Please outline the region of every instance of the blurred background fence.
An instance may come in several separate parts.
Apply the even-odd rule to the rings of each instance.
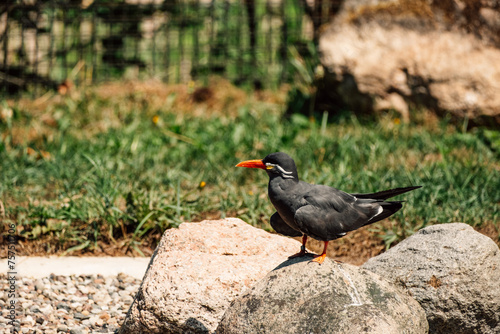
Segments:
[[[197,79],[204,80],[211,75],[220,75],[239,85],[249,85],[255,88],[275,88],[290,79],[290,59],[296,52],[290,52],[290,47],[306,49],[315,38],[315,29],[318,25],[314,18],[328,12],[324,10],[326,4],[331,7],[331,1],[319,1],[314,15],[306,0],[96,0],[31,0],[27,1],[5,0],[0,6],[0,93],[11,94],[20,91],[31,90],[37,92],[67,84],[93,83],[122,78],[131,79],[143,79],[153,77],[169,83],[179,83]]]

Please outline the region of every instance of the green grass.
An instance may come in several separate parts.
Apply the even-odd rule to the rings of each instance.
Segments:
[[[464,133],[443,122],[428,126],[421,124],[399,125],[390,115],[371,122],[361,122],[351,115],[329,120],[322,114],[311,120],[297,114],[288,121],[280,115],[285,106],[249,100],[236,111],[229,110],[209,116],[197,117],[177,111],[175,99],[167,108],[154,109],[133,94],[124,99],[103,98],[88,92],[78,97],[50,103],[38,114],[22,103],[12,103],[13,116],[0,118],[1,141],[0,146],[0,199],[5,207],[6,221],[15,221],[22,239],[39,239],[49,236],[58,242],[47,246],[47,251],[86,249],[92,250],[100,243],[124,243],[137,251],[149,236],[156,235],[185,221],[199,220],[208,216],[238,216],[254,226],[270,229],[268,218],[274,211],[267,198],[267,174],[261,171],[234,167],[240,160],[262,158],[271,152],[284,151],[294,157],[301,177],[304,181],[329,185],[350,192],[371,192],[400,186],[419,185],[424,187],[402,196],[407,202],[404,208],[394,216],[395,224],[373,226],[384,232],[384,239],[388,245],[429,224],[461,221],[474,226],[494,224],[499,231],[500,172],[499,156],[481,139],[480,130]],[[54,120],[49,126],[40,121],[44,114]],[[29,136],[29,129],[39,132],[39,136]],[[155,125],[152,118],[156,115],[159,120]],[[28,147],[35,149],[28,155]]]

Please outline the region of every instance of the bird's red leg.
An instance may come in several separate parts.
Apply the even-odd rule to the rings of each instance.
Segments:
[[[312,261],[316,262],[320,264],[322,264],[326,256],[326,252],[328,244],[328,241],[325,241],[324,243],[324,247],[323,251],[321,255],[317,255]]]
[[[307,235],[304,234],[302,237],[302,244],[300,252],[293,255],[289,256],[289,260],[290,259],[303,256],[307,254],[306,248],[305,247],[307,239]]]

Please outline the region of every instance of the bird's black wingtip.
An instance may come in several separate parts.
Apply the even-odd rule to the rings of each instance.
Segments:
[[[366,198],[384,200],[413,190],[423,187],[421,186],[410,186],[408,187],[404,187],[386,190],[375,193],[367,194],[351,194],[354,196],[360,198]]]
[[[398,188],[392,189],[392,190],[400,192],[406,192],[418,189],[424,187],[420,185],[417,186],[411,186]]]

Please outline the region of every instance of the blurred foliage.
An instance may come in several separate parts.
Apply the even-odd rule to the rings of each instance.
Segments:
[[[4,14],[6,26],[0,37],[5,50],[0,66],[0,94],[10,95],[26,91],[39,95],[40,91],[55,89],[68,80],[76,84],[101,82],[125,77],[139,79],[155,77],[170,83],[187,82],[192,79],[206,80],[211,75],[220,75],[239,85],[257,89],[275,87],[291,80],[287,71],[288,57],[287,48],[306,35],[304,21],[307,4],[299,0],[278,2],[260,1],[192,1],[132,2],[121,0],[69,1],[51,1],[39,0],[32,2],[12,0],[0,7],[0,14]]]
[[[291,115],[298,113],[311,116],[315,111],[316,94],[318,87],[318,81],[323,78],[323,68],[320,64],[319,57],[316,47],[312,42],[300,41],[289,47],[289,51],[290,55],[289,59],[290,65],[289,71],[292,78],[293,78],[291,88],[288,95],[288,104],[286,114]]]
[[[496,130],[483,130],[483,135],[486,140],[489,144],[491,148],[499,154],[500,154],[500,131]]]

